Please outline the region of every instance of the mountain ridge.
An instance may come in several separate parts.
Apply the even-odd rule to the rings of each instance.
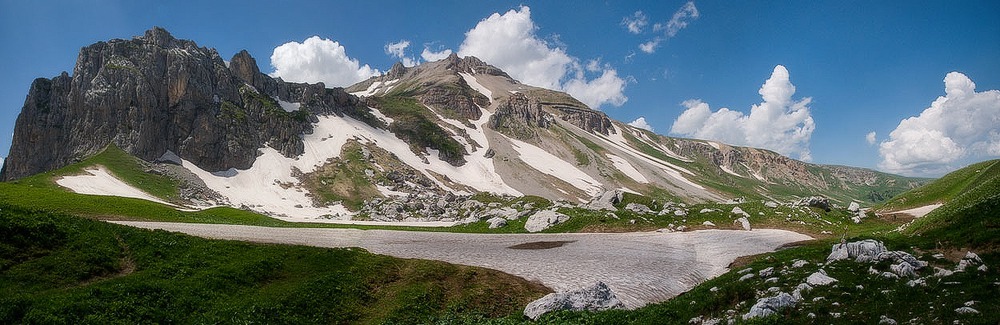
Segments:
[[[328,88],[323,84],[290,83],[261,73],[255,59],[245,50],[239,52],[226,64],[214,49],[199,47],[193,41],[179,40],[157,26],[140,37],[96,43],[82,49],[72,77],[65,73],[52,79],[39,78],[33,83],[15,128],[14,143],[0,176],[5,182],[65,166],[112,144],[141,159],[151,162],[174,154],[179,163],[227,199],[217,204],[245,207],[273,215],[305,214],[312,218],[353,213],[342,208],[343,202],[359,202],[377,197],[417,196],[487,192],[584,202],[609,191],[623,190],[669,201],[691,202],[720,201],[742,198],[782,200],[822,194],[845,206],[852,201],[875,203],[918,185],[923,181],[860,168],[807,164],[764,149],[731,146],[712,141],[668,137],[632,127],[590,108],[565,93],[522,84],[498,68],[476,58],[453,56],[409,68],[397,63],[385,73],[345,88]],[[254,201],[270,196],[281,198],[265,205]],[[236,193],[233,187],[254,187]]]

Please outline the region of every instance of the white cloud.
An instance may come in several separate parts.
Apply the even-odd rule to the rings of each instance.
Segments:
[[[870,131],[872,132],[867,133],[865,138],[867,143],[870,145],[874,145],[876,142],[876,132],[874,131]]]
[[[792,99],[796,89],[789,79],[789,73],[785,67],[778,65],[758,92],[764,101],[751,107],[749,115],[724,108],[713,112],[708,104],[698,100],[689,100],[682,103],[686,109],[674,122],[671,128],[671,133],[703,139],[720,141],[730,144],[765,148],[789,156],[796,155],[800,160],[811,161],[809,142],[815,125],[808,108],[812,98],[805,98],[797,101]]]
[[[289,42],[274,48],[271,58],[271,65],[275,70],[271,73],[271,77],[280,77],[286,81],[315,83],[322,82],[328,87],[344,87],[380,74],[378,70],[372,68],[367,65],[361,65],[357,59],[350,58],[346,53],[346,49],[338,42],[313,36],[301,43],[295,42]]]
[[[394,43],[387,43],[384,48],[386,54],[396,58],[401,59],[402,64],[406,67],[411,67],[416,65],[420,63],[416,58],[407,57],[405,52],[411,43],[407,40],[401,40]]]
[[[525,84],[551,89],[562,90],[579,99],[592,108],[597,108],[605,104],[620,106],[628,99],[623,92],[627,82],[618,76],[616,70],[608,66],[601,67],[601,71],[586,71],[576,58],[569,56],[562,47],[550,44],[536,35],[538,28],[531,19],[529,7],[523,6],[516,10],[511,10],[503,14],[495,13],[481,21],[466,33],[466,37],[458,51],[459,56],[475,56],[490,64],[498,67]],[[585,72],[601,75],[589,80]]]
[[[644,129],[650,131],[654,131],[653,127],[649,124],[648,123],[644,117],[640,117],[627,124],[629,125],[637,128]]]
[[[1000,90],[975,91],[975,84],[964,74],[957,72],[950,72],[944,79],[946,95],[938,97],[919,115],[902,120],[885,141],[881,142],[879,150],[882,160],[879,164],[880,168],[886,171],[907,175],[936,176],[970,162],[987,157],[1000,156]],[[952,165],[960,162],[959,166]]]
[[[441,60],[446,58],[452,54],[452,49],[445,49],[437,52],[431,51],[426,45],[423,51],[422,50],[421,56],[425,61],[430,62]]]
[[[676,11],[669,21],[665,24],[661,23],[657,23],[653,25],[653,32],[663,32],[663,35],[657,36],[650,40],[639,45],[640,50],[649,54],[654,53],[662,41],[674,37],[681,30],[688,26],[690,22],[699,18],[700,14],[693,1],[689,1]]]
[[[628,16],[624,17],[621,23],[630,33],[637,34],[641,33],[643,28],[648,24],[648,20],[645,14],[641,11],[636,11],[632,16]]]

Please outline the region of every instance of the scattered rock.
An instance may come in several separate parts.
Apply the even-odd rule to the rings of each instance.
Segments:
[[[772,267],[768,267],[758,272],[758,274],[761,278],[765,278],[769,277],[773,274],[774,270],[774,268]]]
[[[500,217],[494,217],[486,221],[489,223],[489,229],[493,229],[500,228],[506,226],[507,222],[507,219]]]
[[[745,217],[747,217],[751,216],[739,207],[737,207],[739,206],[735,207],[731,210],[731,214],[737,215],[741,215]]]
[[[704,226],[711,227],[716,227],[716,225],[710,221],[705,221],[701,224]]]
[[[747,231],[752,231],[751,226],[749,220],[744,216],[734,220],[734,224],[739,224],[743,229]]]
[[[837,282],[838,280],[828,276],[824,270],[820,269],[820,270],[812,274],[806,279],[806,283],[813,286],[822,286],[831,284]]]
[[[777,208],[778,206],[778,204],[776,202],[772,201],[768,201],[764,203],[765,207],[772,208]]]
[[[686,211],[682,209],[678,209],[673,212],[674,215],[680,217],[688,215]]]
[[[897,325],[897,323],[894,319],[890,318],[885,315],[881,315],[880,317],[879,324],[881,325],[885,324],[886,325]]]
[[[829,201],[827,198],[820,196],[813,196],[806,198],[802,199],[797,202],[796,205],[803,206],[807,206],[819,208],[824,210],[828,212],[831,210]]]
[[[739,281],[744,281],[754,277],[756,275],[752,273],[749,273],[744,275],[739,278]]]
[[[848,211],[852,212],[856,212],[860,211],[860,205],[856,202],[852,201],[849,206],[848,209]]]
[[[599,281],[593,286],[572,291],[557,293],[551,293],[539,299],[528,304],[525,308],[523,314],[533,320],[537,320],[542,315],[552,311],[561,310],[582,311],[584,310],[595,311],[624,308],[624,304],[619,300],[608,286],[604,283]]]
[[[962,315],[977,314],[979,314],[979,311],[973,308],[969,307],[965,306],[967,307],[962,307],[955,309],[955,312]]]
[[[628,203],[625,208],[626,210],[641,214],[648,214],[654,212],[647,206],[642,204],[636,203],[632,202],[634,203]]]
[[[570,219],[570,217],[558,212],[550,210],[542,210],[530,216],[525,223],[525,229],[530,232],[538,232],[547,229],[553,225],[564,222]]]
[[[766,317],[776,313],[786,308],[794,307],[797,303],[797,300],[791,295],[782,292],[775,296],[762,298],[760,299],[752,306],[747,314],[743,315],[743,319],[746,320],[759,317]]]
[[[801,261],[800,259],[798,260],[793,261],[792,267],[795,268],[799,268],[808,264],[810,263],[802,259]]]
[[[831,254],[827,258],[827,262],[849,259],[854,259],[858,262],[868,262],[873,260],[880,253],[887,251],[884,244],[879,241],[869,239],[855,242],[836,244],[833,245]]]

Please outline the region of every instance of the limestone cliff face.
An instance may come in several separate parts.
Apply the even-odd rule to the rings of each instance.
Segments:
[[[153,160],[170,150],[204,169],[212,171],[250,167],[265,144],[291,157],[303,151],[300,135],[311,131],[311,122],[317,114],[347,114],[364,121],[373,120],[365,105],[341,89],[328,89],[321,85],[287,83],[261,74],[254,60],[245,50],[233,57],[228,68],[215,49],[199,47],[195,42],[177,39],[161,28],[153,28],[141,36],[128,40],[117,39],[106,42],[99,42],[81,49],[72,76],[66,73],[51,79],[40,78],[34,81],[16,123],[11,151],[0,174],[1,180],[12,180],[61,167],[100,151],[111,143],[142,159]],[[285,110],[279,101],[301,103],[298,110]]]

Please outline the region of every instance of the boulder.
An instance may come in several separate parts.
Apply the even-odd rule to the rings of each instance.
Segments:
[[[591,199],[590,203],[587,203],[586,207],[593,210],[604,210],[617,211],[618,209],[614,207],[622,201],[623,191],[619,189],[614,190],[605,190],[598,195]]]
[[[494,217],[486,221],[489,223],[489,228],[492,229],[500,228],[506,226],[507,222],[507,219],[500,217]]]
[[[739,224],[744,230],[748,231],[752,230],[751,227],[749,220],[744,216],[734,220],[734,224]]]
[[[879,241],[869,239],[855,242],[836,244],[833,245],[831,253],[827,258],[827,262],[849,259],[854,259],[859,262],[865,262],[873,260],[879,254],[887,251],[885,245]]]
[[[962,307],[955,309],[955,312],[962,315],[975,314],[979,314],[979,311],[970,307]]]
[[[557,293],[551,293],[539,299],[528,304],[525,308],[523,314],[533,320],[537,320],[543,314],[553,311],[562,310],[581,311],[585,310],[592,311],[598,311],[612,309],[620,309],[624,308],[624,304],[620,301],[609,287],[604,283],[599,281],[592,286],[572,291]]]
[[[812,286],[822,286],[829,285],[833,283],[838,282],[838,280],[828,276],[825,271],[821,269],[807,277],[806,283]]]
[[[636,213],[645,214],[651,213],[653,211],[647,206],[642,204],[636,203],[630,203],[626,205],[625,209],[629,211],[632,211]]]
[[[564,222],[570,219],[570,217],[555,211],[549,210],[542,210],[530,216],[525,223],[525,229],[530,232],[538,232],[547,229],[553,225]]]
[[[153,162],[161,163],[165,163],[177,165],[182,165],[182,159],[176,154],[172,151],[168,150],[159,157]]]
[[[710,227],[714,227],[716,226],[713,222],[709,221],[705,221],[701,224],[704,226]]]
[[[857,213],[856,212],[860,211],[860,206],[857,202],[853,202],[853,201],[849,204],[848,211]]]
[[[777,208],[778,206],[778,204],[776,202],[772,201],[766,201],[764,205],[769,208]]]
[[[761,317],[766,317],[775,314],[784,309],[793,307],[797,304],[797,300],[790,294],[782,292],[775,296],[761,298],[751,307],[749,312],[743,315],[744,320]]]
[[[822,209],[829,212],[831,208],[829,200],[827,198],[820,196],[813,196],[811,197],[805,198],[798,201],[796,205],[814,207]]]
[[[739,207],[735,207],[731,210],[731,214],[737,215],[741,215],[747,217],[749,217],[749,214],[747,213]]]

